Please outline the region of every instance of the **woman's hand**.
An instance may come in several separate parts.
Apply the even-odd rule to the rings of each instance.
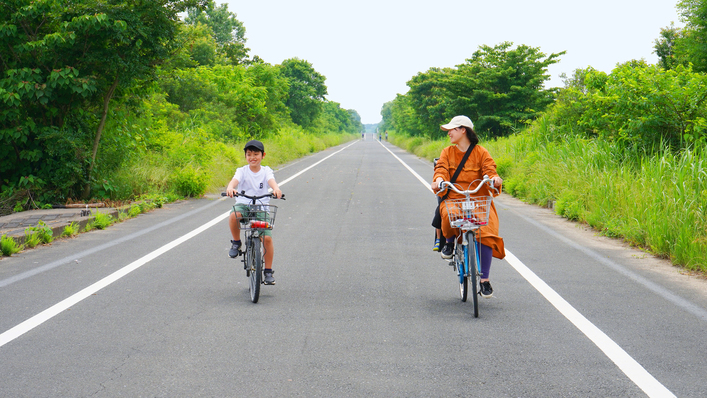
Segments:
[[[494,176],[496,177],[492,177],[493,186],[497,188],[501,186],[503,182],[503,180],[498,176]]]
[[[434,193],[436,193],[440,190],[439,185],[443,180],[438,178],[437,180],[431,183],[431,189],[432,189]]]

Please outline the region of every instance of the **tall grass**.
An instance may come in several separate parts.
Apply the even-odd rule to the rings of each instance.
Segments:
[[[147,194],[172,192],[182,196],[199,196],[206,192],[216,192],[224,188],[233,176],[237,168],[245,164],[243,147],[246,141],[228,144],[210,139],[199,132],[196,126],[194,132],[181,133],[178,139],[173,139],[171,144],[160,149],[142,153],[115,173],[110,178],[121,191],[116,193],[120,197],[136,197]],[[262,164],[274,167],[301,157],[356,138],[358,135],[335,133],[313,135],[295,127],[283,129],[262,140],[267,152]]]
[[[551,126],[540,120],[529,129],[513,136],[491,141],[483,140],[479,144],[487,148],[496,161],[499,173],[504,179],[504,191],[527,202],[545,206],[550,200],[555,203],[554,209],[561,216],[588,224],[607,236],[618,237],[691,270],[707,271],[707,150],[703,148],[684,150],[676,155],[667,148],[652,154],[637,148],[624,148],[617,144],[570,135],[552,138]],[[394,135],[391,141],[409,151],[432,161],[448,143],[446,136],[435,141]]]

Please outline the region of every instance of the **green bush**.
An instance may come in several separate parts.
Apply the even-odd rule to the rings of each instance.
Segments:
[[[107,214],[99,212],[95,212],[94,219],[88,224],[93,228],[100,229],[104,229],[113,224],[114,220],[113,217]]]
[[[17,244],[17,242],[12,238],[6,235],[2,235],[0,239],[0,250],[3,256],[11,256],[16,253],[21,251],[23,248],[23,246]]]
[[[198,168],[189,165],[176,171],[170,180],[170,184],[173,190],[180,195],[187,197],[199,197],[203,195],[208,185],[208,179],[204,172],[203,172]]]
[[[80,229],[80,225],[75,222],[73,222],[68,225],[65,226],[61,235],[61,237],[72,237],[78,234]]]
[[[37,245],[41,243],[41,239],[39,233],[32,231],[28,229],[25,229],[25,238],[24,245],[29,248],[33,248],[37,246]]]

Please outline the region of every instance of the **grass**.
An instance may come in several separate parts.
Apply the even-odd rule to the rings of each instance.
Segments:
[[[14,239],[6,235],[2,235],[0,239],[0,250],[3,256],[11,256],[14,254],[23,250],[23,246],[19,245]]]

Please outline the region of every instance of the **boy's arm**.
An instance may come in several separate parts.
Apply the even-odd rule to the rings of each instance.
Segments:
[[[229,183],[226,190],[227,196],[232,197],[234,197],[235,193],[237,192],[236,187],[238,186],[239,182],[236,178],[233,178]]]
[[[273,191],[274,196],[278,199],[282,197],[282,193],[280,189],[274,178],[269,180],[268,179],[268,184]]]

